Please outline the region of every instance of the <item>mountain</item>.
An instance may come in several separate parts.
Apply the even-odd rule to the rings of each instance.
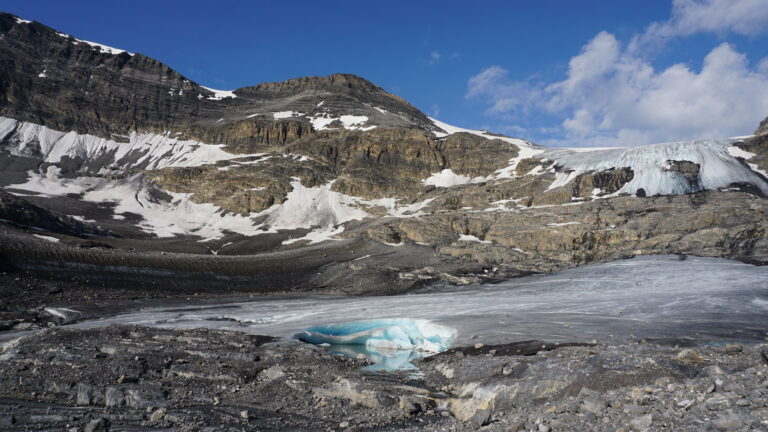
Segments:
[[[544,148],[526,140],[452,126],[428,117],[406,101],[357,76],[346,74],[300,78],[226,91],[204,88],[153,58],[83,40],[8,14],[0,14],[0,185],[8,193],[0,194],[0,218],[14,223],[4,227],[7,237],[0,245],[0,256],[21,268],[52,262],[64,267],[84,262],[138,269],[152,267],[203,275],[227,274],[247,285],[250,277],[281,273],[269,282],[279,289],[303,287],[350,292],[395,292],[434,282],[464,283],[499,279],[523,273],[551,271],[592,262],[644,254],[688,254],[735,258],[757,263],[768,263],[768,205],[768,137],[765,120],[753,137],[668,143],[633,148],[571,149]],[[78,219],[78,224],[38,226],[62,241],[55,244],[38,239],[19,245],[18,229],[35,225],[17,209],[26,206],[51,220]],[[112,247],[107,254],[78,248],[83,235]]]

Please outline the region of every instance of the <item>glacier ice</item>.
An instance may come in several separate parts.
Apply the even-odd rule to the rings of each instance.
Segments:
[[[674,195],[691,193],[706,189],[712,190],[726,187],[736,182],[752,183],[768,196],[768,184],[746,164],[733,155],[729,149],[739,140],[727,139],[725,140],[703,140],[665,143],[622,149],[604,149],[589,151],[576,151],[569,149],[552,149],[539,154],[539,158],[554,160],[562,172],[567,173],[567,180],[559,179],[560,185],[567,183],[581,173],[589,171],[603,171],[613,168],[628,167],[633,170],[635,176],[616,193],[626,192],[634,195],[638,189],[644,189],[647,195]],[[691,183],[680,173],[669,169],[669,161],[688,161],[699,165],[699,183]]]
[[[330,353],[356,358],[361,354],[367,358],[372,364],[362,369],[368,371],[416,371],[419,369],[415,365],[411,363],[413,360],[424,357],[424,353],[413,350],[393,350],[374,347],[367,347],[360,345],[334,345],[328,348]]]
[[[634,195],[641,188],[648,195],[675,195],[692,193],[707,189],[712,190],[727,187],[737,182],[751,183],[768,196],[768,184],[764,178],[765,174],[758,169],[757,165],[743,162],[755,155],[734,146],[741,140],[737,138],[717,140],[701,140],[663,143],[629,148],[542,148],[524,140],[493,135],[483,131],[463,129],[432,119],[434,124],[445,132],[436,132],[439,138],[461,132],[470,133],[490,139],[500,139],[516,145],[520,151],[519,156],[509,161],[509,165],[490,176],[487,180],[514,177],[514,170],[521,159],[533,157],[554,161],[558,167],[555,181],[549,186],[549,190],[568,184],[580,174],[590,171],[598,172],[615,168],[628,167],[634,171],[634,178],[613,194],[628,193]],[[691,182],[682,174],[670,169],[669,161],[687,161],[700,165],[700,182]],[[468,183],[468,181],[448,183],[445,187]],[[437,178],[438,172],[428,179]],[[541,172],[538,168],[533,173]]]
[[[430,320],[403,318],[383,319],[359,321],[323,325],[311,327],[296,335],[298,340],[318,345],[322,344],[339,345],[361,345],[367,348],[374,348],[396,350],[413,350],[437,353],[446,350],[457,336],[456,329],[434,323]]]
[[[372,364],[363,370],[377,371],[418,370],[410,361],[424,356],[428,353],[442,352],[448,348],[457,336],[457,330],[423,319],[391,318],[322,325],[311,327],[295,335],[297,340],[322,346],[329,346],[329,352],[354,357],[363,354]]]

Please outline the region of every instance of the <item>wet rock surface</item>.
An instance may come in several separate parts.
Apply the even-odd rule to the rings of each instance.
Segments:
[[[300,430],[530,430],[661,431],[764,431],[768,426],[768,364],[763,356],[768,344],[684,347],[646,343],[611,346],[596,344],[571,346],[532,341],[501,346],[461,348],[416,361],[420,374],[362,372],[366,360],[330,354],[309,344],[271,342],[271,338],[226,331],[161,329],[131,326],[115,326],[89,330],[58,328],[44,330],[5,344],[0,357],[0,420],[4,430]]]

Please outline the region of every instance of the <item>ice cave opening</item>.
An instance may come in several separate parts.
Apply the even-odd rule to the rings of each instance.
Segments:
[[[427,355],[442,352],[449,348],[458,334],[455,329],[423,319],[392,318],[329,324],[311,327],[295,335],[298,340],[327,348],[332,352],[355,357],[362,353],[372,364],[365,370],[377,371],[416,370],[411,360]]]

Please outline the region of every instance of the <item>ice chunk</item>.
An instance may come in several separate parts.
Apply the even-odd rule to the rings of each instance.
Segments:
[[[404,318],[394,318],[323,325],[309,328],[295,336],[298,340],[319,345],[325,343],[333,345],[361,345],[369,349],[414,350],[438,353],[446,350],[457,336],[456,329],[434,323],[428,320]]]

